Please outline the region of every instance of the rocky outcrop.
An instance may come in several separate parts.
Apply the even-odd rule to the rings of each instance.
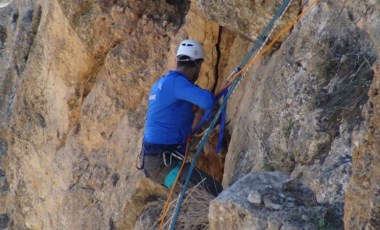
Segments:
[[[354,146],[353,157],[352,174],[345,198],[345,206],[344,213],[345,229],[357,229],[361,228],[370,229],[376,229],[380,228],[380,214],[379,209],[380,205],[379,196],[379,155],[380,151],[379,140],[380,139],[379,132],[380,128],[379,123],[380,102],[378,93],[380,85],[380,63],[379,58],[373,67],[374,75],[373,81],[369,93],[369,101],[364,108],[362,113],[365,120],[365,127],[354,134],[353,141]],[[357,22],[360,27],[367,31],[373,40],[377,48],[377,53],[379,53],[380,42],[379,38],[380,32],[380,23],[377,19],[379,16],[380,7],[378,4],[367,12],[367,17],[360,18]]]
[[[297,182],[290,179],[286,174],[278,172],[252,173],[246,175],[224,191],[215,199],[211,202],[209,214],[210,229],[271,229],[275,230],[284,229],[318,229],[329,228],[340,229],[341,223],[336,224],[332,223],[333,219],[327,219],[328,215],[325,207],[317,205],[314,192]]]
[[[345,198],[345,208],[344,212],[345,220],[345,229],[357,229],[361,228],[370,229],[380,229],[380,215],[379,208],[380,204],[379,197],[379,157],[380,150],[379,141],[380,136],[379,135],[379,103],[380,103],[378,94],[379,84],[379,76],[378,72],[375,76],[373,84],[370,91],[370,103],[366,106],[365,115],[368,129],[364,129],[354,139],[355,149],[353,156],[353,165],[352,174]],[[379,71],[379,64],[377,63],[375,70]]]
[[[41,17],[41,8],[31,2],[22,2],[17,6],[10,1],[2,2],[0,10],[0,90],[0,155],[0,229],[6,229],[10,222],[9,207],[12,202],[12,196],[9,178],[9,172],[5,166],[10,144],[7,138],[6,129],[8,121],[10,120],[11,112],[14,106],[14,100],[21,83],[22,76],[26,68],[29,57],[35,38]]]
[[[136,170],[134,164],[144,123],[145,99],[150,86],[164,71],[167,65],[168,45],[181,26],[188,8],[185,4],[168,3],[164,1],[112,1],[87,1],[83,2],[51,1],[14,1],[10,7],[19,13],[14,23],[6,26],[8,32],[15,28],[14,44],[9,34],[5,49],[13,51],[15,62],[10,61],[9,70],[12,81],[2,78],[6,84],[0,85],[8,90],[2,99],[6,102],[2,108],[2,146],[7,146],[2,168],[5,173],[6,179],[1,176],[2,187],[10,188],[0,211],[7,214],[10,229],[85,229],[128,228],[132,226],[148,200],[163,193],[159,186],[140,181],[141,173]],[[25,51],[17,47],[26,46]]]
[[[373,74],[372,65],[377,60],[378,52],[374,40],[365,30],[357,25],[357,21],[366,16],[372,18],[363,11],[361,16],[351,13],[357,7],[356,3],[321,2],[304,18],[297,25],[288,39],[282,44],[281,48],[268,59],[262,61],[261,65],[245,85],[243,99],[237,113],[238,117],[232,119],[240,122],[233,123],[232,137],[226,160],[226,169],[224,175],[224,186],[229,186],[249,172],[263,169],[284,171],[290,173],[291,177],[298,179],[314,191],[318,202],[328,203],[335,208],[342,219],[344,196],[350,176],[353,147],[352,141],[354,130],[364,129],[364,119],[361,115],[362,108],[368,101],[368,90],[372,83]],[[374,6],[369,4],[366,9]],[[338,8],[340,13],[336,14]]]
[[[173,58],[179,40],[188,37],[198,39],[204,44],[207,55],[199,82],[202,87],[218,92],[231,71],[236,67],[282,1],[188,1],[180,0],[140,1],[130,0],[106,1],[102,0],[76,1],[15,0],[6,5],[0,5],[0,199],[0,228],[23,229],[128,229],[139,226],[136,222],[140,214],[154,206],[156,200],[167,192],[160,187],[142,179],[142,173],[134,169],[135,154],[139,151],[144,124],[146,97],[153,82],[176,63]],[[296,195],[284,187],[290,178],[278,173],[267,173],[245,176],[253,171],[266,170],[281,170],[311,189],[319,206],[309,207],[323,216],[327,213],[341,222],[345,203],[345,224],[347,229],[378,226],[377,160],[378,146],[378,77],[379,67],[373,68],[374,63],[378,63],[380,30],[378,17],[380,10],[376,1],[361,2],[350,0],[327,1],[319,1],[315,8],[293,28],[289,36],[282,39],[270,53],[255,65],[256,71],[247,75],[229,103],[228,116],[231,139],[226,159],[223,183],[228,190],[213,203],[210,217],[217,226],[215,214],[227,217],[224,226],[232,226],[231,222],[275,227],[282,224],[282,229],[296,227],[287,214],[290,209],[297,215],[303,215],[302,204],[287,208],[280,194],[292,197]],[[257,192],[243,185],[242,181],[252,178],[270,180],[274,189],[271,194],[266,188]],[[284,27],[293,16],[297,15],[308,1],[294,1],[275,32]],[[298,224],[318,227],[310,218]],[[231,192],[242,196],[235,201]],[[295,191],[307,191],[297,185]]]
[[[269,1],[261,0],[249,1],[237,0],[233,1],[213,0],[199,0],[197,3],[199,10],[205,14],[208,19],[219,22],[218,24],[229,29],[237,32],[252,40],[256,40],[264,29],[283,2],[284,1]],[[279,31],[285,27],[287,22],[289,21],[299,13],[302,4],[300,0],[296,0],[291,3],[283,17],[283,21],[281,21],[279,26],[275,32]]]

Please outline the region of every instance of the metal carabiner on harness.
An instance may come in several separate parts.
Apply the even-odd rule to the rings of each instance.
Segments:
[[[163,160],[164,164],[166,167],[170,167],[172,163],[172,152],[170,151],[166,151],[164,152],[163,153]],[[169,162],[168,164],[168,160],[169,158]]]
[[[182,161],[184,160],[184,157],[181,152],[180,152],[176,150],[171,153],[172,155],[173,156],[179,160]]]

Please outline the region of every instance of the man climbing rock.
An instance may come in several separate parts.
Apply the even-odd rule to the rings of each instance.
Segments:
[[[176,56],[177,66],[175,70],[170,71],[156,82],[153,86],[149,95],[149,100],[145,126],[145,130],[140,158],[142,162],[139,167],[144,170],[146,176],[156,182],[164,185],[170,188],[173,184],[184,155],[187,137],[191,134],[195,111],[199,108],[205,110],[213,108],[215,101],[213,94],[206,90],[201,88],[194,84],[198,78],[200,73],[202,63],[204,59],[204,51],[202,45],[198,42],[194,40],[184,40],[179,45]],[[204,180],[203,184],[207,191],[216,196],[223,190],[221,185],[199,169],[195,169],[190,180],[190,184],[194,185]],[[186,177],[190,164],[187,162],[180,176],[179,183],[183,183]]]

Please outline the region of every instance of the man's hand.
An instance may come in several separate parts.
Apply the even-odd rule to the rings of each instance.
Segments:
[[[194,104],[192,109],[193,111],[195,116],[194,119],[192,127],[193,131],[197,126],[202,117],[204,113],[204,111],[202,109],[195,105]]]
[[[192,106],[192,110],[195,114],[196,113],[200,110],[202,110],[198,107],[200,106],[194,105]]]

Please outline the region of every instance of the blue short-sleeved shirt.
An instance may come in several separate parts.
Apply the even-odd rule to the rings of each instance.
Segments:
[[[153,86],[149,95],[149,100],[145,126],[144,141],[155,144],[180,144],[185,143],[187,136],[191,134],[191,129],[194,118],[194,114],[192,108],[194,104],[205,110],[210,109],[214,106],[215,100],[213,94],[206,90],[202,89],[194,84],[185,76],[179,72],[175,71],[170,71],[157,81]]]

